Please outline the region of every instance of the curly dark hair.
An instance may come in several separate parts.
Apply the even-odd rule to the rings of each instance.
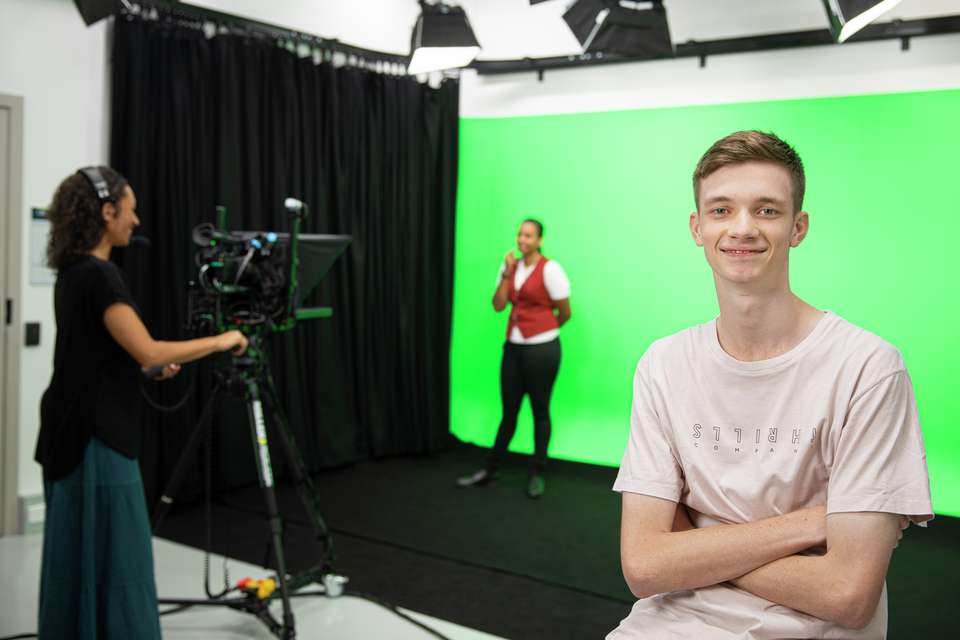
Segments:
[[[47,261],[49,266],[59,271],[80,257],[89,253],[101,240],[106,228],[101,212],[102,204],[93,187],[84,175],[79,171],[64,179],[58,187],[47,213],[51,225],[47,250]],[[128,182],[123,176],[108,167],[101,166],[97,168],[106,182],[113,201],[118,201],[123,195]]]

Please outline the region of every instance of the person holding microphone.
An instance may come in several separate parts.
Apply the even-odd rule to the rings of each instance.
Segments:
[[[174,342],[155,340],[145,327],[117,266],[108,260],[114,247],[128,245],[138,221],[134,190],[120,174],[103,166],[83,168],[61,181],[48,213],[51,226],[47,254],[49,265],[58,271],[54,294],[57,332],[52,379],[41,400],[41,424],[34,458],[43,468],[46,507],[40,586],[38,637],[42,639],[160,639],[160,630],[148,514],[137,458],[141,447],[141,426],[135,419],[139,377],[148,370],[159,380],[175,377],[181,365],[224,350],[240,356],[247,348],[247,338],[237,330],[215,336]]]
[[[500,371],[502,415],[495,442],[484,469],[458,479],[458,487],[484,486],[494,479],[516,429],[517,418],[524,395],[529,396],[534,418],[535,451],[526,493],[532,499],[540,498],[546,489],[544,476],[551,433],[550,400],[561,358],[560,329],[571,317],[569,280],[560,264],[542,255],[543,224],[529,217],[521,223],[517,238],[517,247],[522,255],[519,260],[512,249],[506,255],[501,268],[492,302],[496,312],[502,311],[511,304]]]

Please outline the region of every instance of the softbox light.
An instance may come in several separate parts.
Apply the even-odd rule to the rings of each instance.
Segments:
[[[903,0],[822,0],[830,20],[830,29],[835,39],[840,43],[844,42],[857,32],[899,4]]]
[[[625,0],[577,0],[564,14],[564,19],[583,47],[584,52],[601,52],[639,58],[653,58],[673,55],[673,46],[669,31],[666,14],[662,1],[644,2],[632,2]]]
[[[89,26],[115,13],[119,4],[119,0],[74,0],[76,6],[85,24]]]
[[[411,58],[407,72],[412,75],[433,71],[463,67],[473,61],[480,49],[465,12],[461,7],[454,7],[440,3],[431,5],[421,1],[421,11],[413,30],[411,40]]]

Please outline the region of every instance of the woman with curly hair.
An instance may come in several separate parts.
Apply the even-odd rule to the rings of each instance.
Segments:
[[[48,213],[51,225],[47,262],[58,271],[54,294],[57,331],[52,379],[41,401],[41,424],[35,456],[43,468],[46,509],[42,558],[38,636],[42,639],[161,638],[152,560],[151,533],[137,458],[141,447],[141,425],[135,420],[138,378],[142,371],[153,370],[161,380],[177,375],[180,365],[223,350],[241,354],[247,347],[247,338],[238,331],[192,340],[171,342],[154,340],[144,325],[118,269],[109,259],[113,247],[127,245],[138,223],[135,192],[121,175],[106,167],[87,167],[61,181]]]

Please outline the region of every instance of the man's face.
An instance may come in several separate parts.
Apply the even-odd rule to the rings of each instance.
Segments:
[[[756,284],[765,289],[780,286],[788,281],[788,248],[798,246],[806,234],[809,224],[806,212],[794,213],[791,176],[786,168],[778,164],[765,162],[747,162],[723,167],[701,180],[697,211],[690,215],[690,229],[696,244],[703,247],[707,259],[717,279],[739,284]]]

